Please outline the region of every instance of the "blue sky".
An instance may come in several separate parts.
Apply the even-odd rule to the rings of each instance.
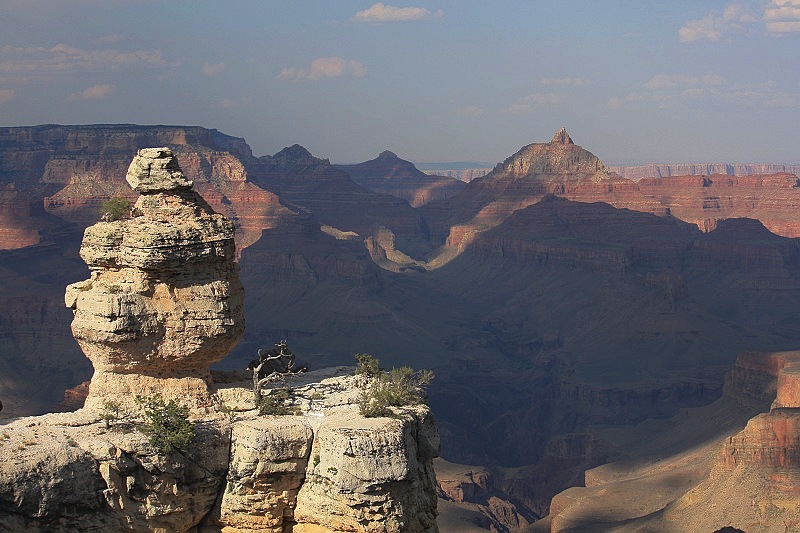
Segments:
[[[609,163],[683,162],[800,162],[800,0],[703,1],[699,0],[553,0],[331,1],[1,0],[0,5],[0,125],[117,123],[201,125],[246,138],[257,155],[270,154],[296,142],[336,163],[369,160],[386,148],[415,162],[468,160],[496,163],[530,142],[546,141],[559,128],[566,125],[574,140]]]

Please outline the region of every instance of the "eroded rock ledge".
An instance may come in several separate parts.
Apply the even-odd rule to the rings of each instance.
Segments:
[[[355,405],[362,386],[349,367],[312,371],[291,385],[292,403],[301,414],[288,416],[259,416],[252,404],[252,393],[246,381],[212,387],[215,397],[231,412],[211,414],[196,422],[196,436],[186,453],[157,454],[140,432],[106,427],[94,411],[87,410],[20,419],[0,428],[0,531],[168,531],[304,533],[349,532],[437,532],[435,477],[432,460],[438,455],[439,437],[429,409],[423,406],[399,409],[397,418],[363,418]]]

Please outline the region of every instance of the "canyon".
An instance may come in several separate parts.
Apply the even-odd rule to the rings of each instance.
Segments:
[[[199,194],[236,227],[235,255],[246,296],[243,309],[247,326],[241,340],[215,369],[244,369],[259,347],[287,338],[301,362],[315,369],[351,364],[354,353],[373,353],[386,365],[435,369],[429,393],[451,479],[439,488],[443,508],[484,529],[522,530],[550,512],[552,496],[583,481],[583,472],[619,458],[625,447],[592,429],[600,425],[654,424],[648,419],[668,420],[682,409],[699,410],[725,396],[724,376],[743,351],[786,351],[799,346],[800,247],[794,213],[800,196],[796,176],[779,172],[764,176],[678,176],[632,181],[616,174],[561,130],[550,141],[527,145],[486,174],[441,197],[428,194],[440,181],[419,176],[407,163],[387,153],[361,165],[335,166],[295,144],[271,156],[255,157],[243,140],[193,126],[45,126],[0,129],[0,180],[2,187],[3,248],[0,252],[0,366],[0,393],[6,417],[40,413],[59,403],[65,390],[88,380],[92,371],[69,332],[70,312],[63,308],[63,287],[89,277],[78,253],[84,228],[98,219],[97,206],[112,196],[135,199],[124,181],[126,165],[142,146],[169,146]],[[466,472],[473,472],[478,488],[467,487]],[[365,172],[356,182],[354,166]]]
[[[169,147],[139,149],[124,179],[140,196],[129,212],[107,212],[101,221],[85,229],[80,251],[92,277],[66,287],[65,304],[73,311],[72,332],[94,369],[84,405],[75,412],[21,418],[3,426],[0,447],[0,529],[11,531],[285,531],[329,533],[344,531],[437,533],[435,479],[432,461],[438,454],[439,437],[429,409],[421,402],[391,408],[388,416],[369,418],[360,415],[359,398],[374,386],[375,376],[354,375],[353,368],[329,368],[303,374],[302,381],[284,373],[267,382],[267,400],[286,394],[284,415],[266,410],[260,389],[253,389],[247,372],[220,374],[216,383],[209,365],[225,357],[244,332],[243,291],[234,257],[234,224],[213,210],[193,188]],[[188,432],[178,439],[178,421]]]

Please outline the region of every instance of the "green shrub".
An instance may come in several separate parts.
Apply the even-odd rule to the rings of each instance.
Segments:
[[[380,373],[380,360],[369,354],[363,353],[359,353],[354,355],[357,362],[355,374],[371,378],[377,377]]]
[[[130,217],[131,205],[125,198],[115,197],[101,203],[100,212],[103,221],[110,222]]]
[[[188,418],[190,409],[185,405],[181,405],[172,400],[165,403],[160,393],[147,398],[136,396],[136,402],[142,407],[145,418],[145,422],[141,426],[141,431],[149,438],[149,442],[164,456],[173,450],[186,451],[194,434],[194,425]]]
[[[358,400],[359,410],[362,415],[366,417],[397,416],[390,407],[400,407],[424,403],[425,387],[434,377],[433,371],[425,370],[416,372],[410,367],[393,368],[390,372],[378,376],[372,383],[370,388],[362,392]]]
[[[103,402],[101,413],[101,418],[104,422],[107,430],[114,424],[118,422],[121,418],[121,407],[119,403],[111,400],[107,400]]]
[[[259,415],[295,415],[299,414],[299,407],[291,405],[292,396],[291,391],[287,388],[277,388],[271,390],[268,394],[261,399],[259,406]]]

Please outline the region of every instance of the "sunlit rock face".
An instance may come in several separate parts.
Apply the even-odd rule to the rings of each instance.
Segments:
[[[103,401],[130,402],[137,394],[146,395],[158,392],[168,399],[174,397],[197,407],[209,404],[208,365],[225,357],[244,332],[243,291],[235,262],[234,226],[227,218],[214,212],[183,174],[177,160],[168,148],[140,149],[130,166],[126,178],[131,187],[140,194],[128,217],[98,223],[86,229],[80,251],[91,272],[90,279],[67,286],[66,305],[74,310],[72,333],[95,368],[86,405],[95,408]]]

